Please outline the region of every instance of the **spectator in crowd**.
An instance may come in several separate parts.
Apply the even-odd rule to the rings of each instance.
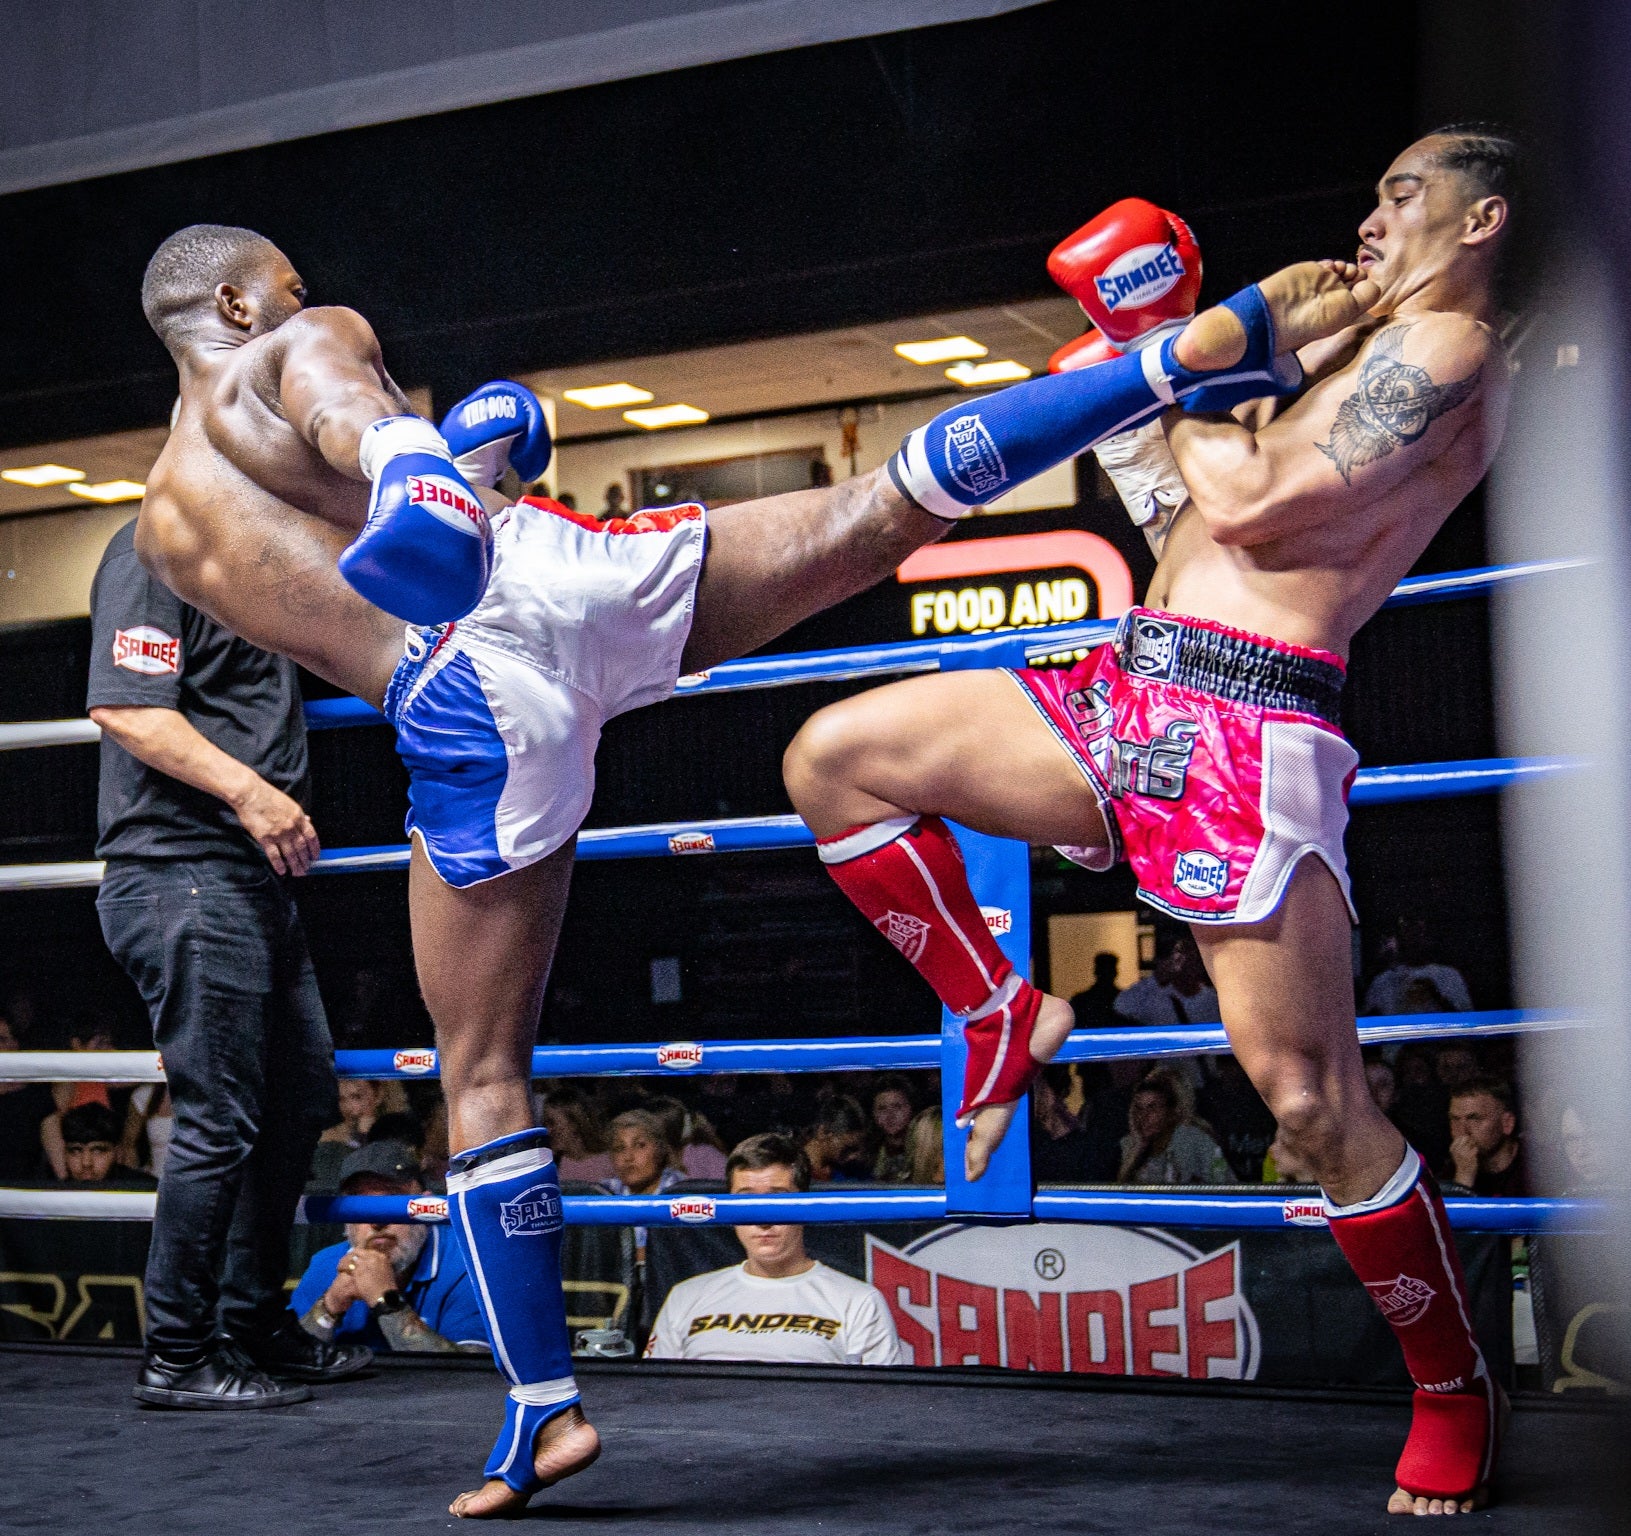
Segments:
[[[1365,994],[1362,1012],[1368,1015],[1395,1015],[1416,1013],[1470,1011],[1472,1004],[1466,983],[1461,973],[1438,958],[1427,923],[1418,915],[1408,915],[1400,919],[1383,952],[1384,968],[1375,976]],[[1426,984],[1411,992],[1412,982]]]
[[[540,1122],[549,1133],[551,1146],[560,1179],[603,1184],[615,1176],[604,1135],[592,1108],[569,1083],[551,1087],[543,1096],[540,1107]]]
[[[642,1107],[662,1119],[667,1140],[674,1149],[674,1164],[685,1179],[719,1180],[724,1177],[726,1157],[707,1119],[693,1113],[678,1099],[668,1096],[655,1096],[647,1099]]]
[[[1153,1027],[1221,1021],[1217,994],[1212,987],[1193,939],[1186,929],[1163,926],[1158,932],[1156,959],[1153,972],[1121,992],[1115,1001],[1114,1012],[1120,1020]]]
[[[817,1120],[806,1135],[803,1149],[815,1182],[866,1180],[870,1174],[867,1152],[868,1119],[855,1098],[843,1094],[827,1093],[817,1104]]]
[[[70,1110],[88,1104],[98,1104],[111,1109],[113,1103],[109,1085],[101,1081],[86,1080],[82,1081],[57,1081],[50,1085],[55,1110],[42,1123],[40,1132],[47,1162],[55,1176],[60,1180],[66,1177],[60,1116]],[[91,1021],[74,1028],[69,1037],[69,1050],[78,1053],[111,1051],[114,1047],[111,1030]]]
[[[132,1094],[127,1108],[119,1155],[120,1162],[132,1168],[145,1168],[156,1177],[160,1177],[174,1128],[174,1117],[167,1083],[146,1083],[138,1086]]]
[[[610,1126],[610,1157],[614,1172],[605,1185],[609,1192],[618,1195],[646,1195],[663,1193],[684,1180],[685,1174],[676,1164],[676,1149],[670,1141],[662,1118],[644,1109],[636,1108],[624,1111],[613,1119]]]
[[[1119,1163],[1117,1143],[1091,1137],[1081,1120],[1066,1107],[1072,1086],[1070,1067],[1053,1063],[1045,1069],[1032,1088],[1033,1123],[1032,1160],[1033,1176],[1038,1183],[1072,1184],[1105,1182],[1114,1179]]]
[[[1278,1129],[1273,1116],[1232,1053],[1212,1058],[1212,1067],[1198,1095],[1197,1108],[1210,1125],[1236,1178],[1251,1183],[1260,1177],[1264,1159]]]
[[[545,498],[549,496],[547,481],[539,480],[527,488],[526,494],[533,497]],[[553,499],[570,511],[576,511],[577,507],[575,495],[567,491],[563,491]]]
[[[942,1110],[937,1106],[928,1106],[914,1116],[908,1129],[906,1142],[908,1162],[907,1184],[922,1187],[943,1187],[945,1183]]]
[[[802,1225],[754,1224],[734,1228],[747,1257],[739,1265],[693,1277],[674,1286],[664,1300],[645,1350],[647,1358],[798,1363],[889,1365],[901,1363],[901,1345],[885,1299],[874,1288],[807,1256]],[[732,1194],[790,1194],[809,1190],[812,1171],[803,1153],[792,1139],[771,1132],[745,1140],[732,1151],[727,1163],[727,1187]]]
[[[1564,1194],[1570,1196],[1589,1194],[1627,1185],[1624,1173],[1614,1178],[1614,1167],[1600,1126],[1588,1112],[1575,1103],[1564,1105],[1559,1118],[1559,1148],[1564,1166]]]
[[[871,1095],[871,1133],[874,1146],[872,1179],[882,1182],[903,1182],[908,1175],[907,1134],[914,1112],[911,1089],[906,1079],[898,1075],[889,1075],[879,1080]]]
[[[321,1133],[320,1142],[337,1143],[351,1151],[363,1145],[376,1117],[385,1111],[386,1083],[356,1078],[340,1079],[337,1088],[340,1117],[338,1122]]]
[[[1069,1000],[1075,1016],[1075,1027],[1080,1029],[1111,1027],[1118,1024],[1114,1006],[1122,992],[1117,983],[1119,956],[1109,952],[1099,952],[1093,957],[1094,981],[1088,988],[1073,995]]]
[[[140,1170],[122,1167],[117,1163],[118,1123],[112,1110],[105,1105],[93,1102],[77,1106],[62,1115],[61,1124],[66,1183],[132,1189],[156,1189],[158,1182],[153,1176]]]
[[[1492,1077],[1474,1077],[1452,1092],[1449,1105],[1450,1149],[1449,1176],[1478,1196],[1509,1198],[1529,1196],[1532,1192],[1511,1086]]]
[[[604,495],[604,505],[598,514],[599,519],[603,521],[626,516],[624,487],[619,483],[613,482],[606,487]]]
[[[1435,1074],[1446,1095],[1452,1095],[1481,1076],[1479,1057],[1471,1045],[1452,1041],[1439,1045],[1435,1062]]]
[[[42,1123],[57,1111],[51,1085],[44,1082],[0,1082],[0,1180],[32,1179],[40,1173],[45,1154],[41,1134]],[[6,1015],[0,1015],[0,1053],[13,1053],[22,1050],[22,1030]],[[67,1174],[65,1165],[58,1176]]]
[[[303,1329],[323,1342],[390,1353],[486,1353],[489,1349],[479,1307],[458,1248],[439,1224],[369,1222],[346,1224],[345,1240],[316,1252],[289,1302]],[[425,1186],[412,1147],[381,1139],[350,1153],[342,1166],[339,1187],[343,1195],[422,1195]]]
[[[1207,1132],[1183,1119],[1177,1086],[1169,1072],[1159,1068],[1147,1075],[1134,1092],[1128,1114],[1129,1133],[1122,1139],[1119,1181],[1141,1184],[1234,1183],[1236,1178],[1216,1141]]]

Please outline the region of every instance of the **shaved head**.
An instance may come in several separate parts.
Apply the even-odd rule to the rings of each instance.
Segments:
[[[178,231],[163,242],[147,264],[142,287],[142,307],[150,326],[173,352],[186,335],[213,307],[215,290],[222,283],[242,287],[282,254],[268,239],[249,229],[200,223]]]

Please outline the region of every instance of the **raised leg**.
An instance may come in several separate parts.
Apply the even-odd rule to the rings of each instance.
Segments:
[[[504,1424],[482,1488],[459,1495],[449,1512],[466,1517],[505,1517],[521,1513],[532,1493],[589,1465],[599,1453],[599,1438],[582,1414],[572,1373],[559,1268],[561,1221],[558,1182],[541,1133],[533,1131],[530,1095],[531,1059],[539,1013],[565,906],[575,849],[571,843],[536,865],[460,891],[439,880],[416,838],[410,869],[410,913],[421,989],[436,1026],[443,1089],[448,1103],[451,1160],[449,1186],[453,1231],[477,1288],[496,1361],[511,1383]]]
[[[1279,911],[1263,924],[1192,927],[1214,981],[1233,1051],[1279,1123],[1279,1131],[1322,1184],[1333,1236],[1397,1336],[1417,1389],[1411,1432],[1398,1467],[1398,1487],[1387,1505],[1391,1513],[1432,1514],[1467,1512],[1487,1502],[1502,1403],[1471,1329],[1464,1278],[1436,1184],[1368,1094],[1354,1022],[1348,913],[1335,880],[1321,862],[1308,856],[1295,872]]]
[[[708,547],[698,588],[694,620],[682,661],[686,672],[696,672],[748,653],[772,640],[793,625],[886,579],[913,551],[944,536],[951,524],[927,513],[903,496],[882,469],[828,487],[791,493],[721,508],[709,514]]]
[[[821,857],[841,889],[922,974],[950,1010],[965,1016],[969,1053],[960,1123],[973,1122],[965,1153],[968,1177],[981,1177],[1038,1065],[1052,1059],[1073,1025],[1070,1007],[1019,978],[992,938],[969,886],[955,842],[941,818],[950,817],[980,831],[1028,842],[1105,847],[1109,838],[1093,790],[1011,676],[996,671],[948,673],[890,685],[833,705],[813,716],[789,746],[783,772],[792,801],[820,841]]]

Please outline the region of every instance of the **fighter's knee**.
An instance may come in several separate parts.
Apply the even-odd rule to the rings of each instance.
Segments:
[[[819,786],[846,779],[862,737],[842,704],[821,710],[805,722],[785,751],[782,764],[784,781],[795,806],[801,808],[815,795]]]

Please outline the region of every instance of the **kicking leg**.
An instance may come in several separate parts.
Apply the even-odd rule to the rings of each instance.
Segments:
[[[583,1416],[573,1375],[560,1274],[561,1213],[558,1180],[543,1133],[534,1129],[530,1096],[531,1059],[540,1008],[565,906],[575,848],[571,843],[541,862],[461,891],[439,880],[415,838],[410,871],[410,910],[420,985],[436,1026],[443,1089],[449,1108],[449,1200],[453,1231],[477,1290],[496,1362],[510,1382],[505,1424],[486,1469],[488,1482],[454,1500],[449,1512],[468,1518],[519,1515],[533,1492],[587,1467],[599,1454],[599,1437]]]
[[[1217,989],[1233,1051],[1279,1123],[1279,1133],[1315,1172],[1325,1192],[1332,1234],[1396,1333],[1417,1389],[1412,1429],[1398,1468],[1398,1487],[1387,1506],[1392,1513],[1436,1514],[1472,1511],[1487,1501],[1502,1404],[1471,1329],[1465,1281],[1436,1186],[1418,1158],[1369,1097],[1354,1023],[1349,916],[1336,881],[1322,863],[1310,856],[1299,865],[1279,910],[1265,922],[1247,926],[1191,925]]]
[[[949,816],[983,832],[1035,843],[1056,842],[1105,847],[1109,838],[1090,785],[1013,679],[1003,672],[944,673],[879,688],[822,710],[806,723],[787,751],[783,773],[794,805],[818,837],[821,857],[841,889],[927,979],[948,1008],[965,1016],[970,1051],[960,1123],[973,1122],[965,1153],[968,1177],[981,1177],[1037,1067],[1054,1056],[1073,1025],[1070,1005],[1035,988],[1018,975],[991,936],[970,888],[954,838],[940,817]]]
[[[837,485],[739,504],[709,515],[709,542],[682,664],[687,672],[700,671],[765,644],[794,624],[884,579],[914,550],[942,536],[951,521],[1108,436],[1150,419],[1210,373],[1228,373],[1250,352],[1259,362],[1352,324],[1376,298],[1375,285],[1349,264],[1309,262],[1283,269],[1249,292],[1261,298],[1243,307],[1218,306],[1197,316],[1172,342],[1171,370],[1134,354],[1074,372],[1043,377],[950,409],[910,436],[888,467]]]

